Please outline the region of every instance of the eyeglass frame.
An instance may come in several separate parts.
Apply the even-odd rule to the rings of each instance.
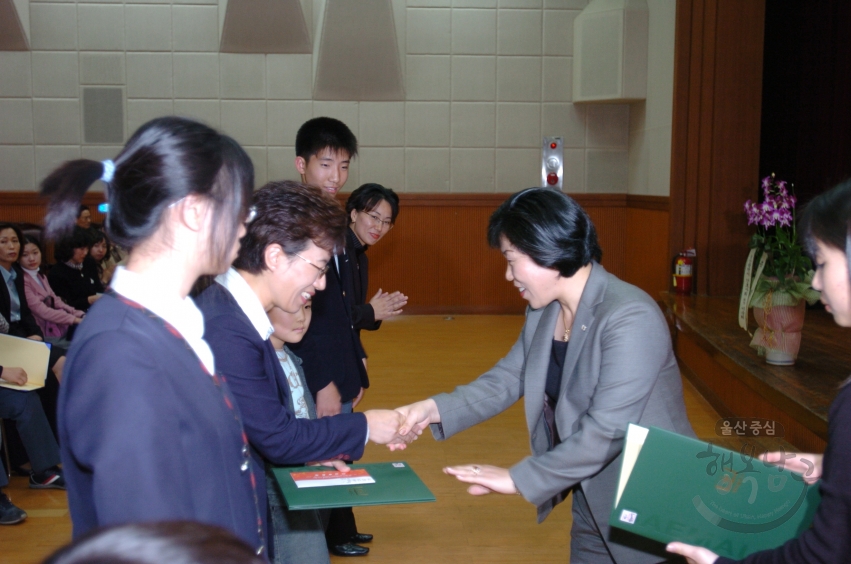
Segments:
[[[386,227],[388,231],[392,230],[395,224],[391,221],[387,221],[382,219],[376,214],[370,211],[363,210],[359,210],[359,213],[363,213],[368,216],[373,226],[380,225],[382,230]]]
[[[319,266],[310,260],[302,256],[297,253],[293,253],[293,255],[299,258],[306,263],[317,269],[319,272],[318,279],[326,275],[330,267],[330,263],[325,266],[324,268]]]

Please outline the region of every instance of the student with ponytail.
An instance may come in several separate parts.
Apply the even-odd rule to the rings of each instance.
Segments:
[[[199,276],[225,272],[237,253],[253,187],[253,168],[246,154],[235,141],[199,123],[174,116],[148,121],[130,139],[114,161],[75,160],[65,163],[44,180],[41,193],[50,199],[45,227],[50,237],[64,234],[74,226],[83,194],[98,178],[106,183],[109,209],[106,224],[110,239],[130,250],[126,266],[116,270],[110,289],[93,305],[77,330],[67,360],[60,398],[60,435],[62,462],[67,477],[69,504],[75,537],[103,525],[166,520],[192,520],[218,525],[232,531],[261,553],[264,549],[263,523],[257,504],[257,484],[262,484],[263,470],[253,465],[238,410],[225,380],[217,376],[214,357],[203,337],[203,317],[187,294]]]

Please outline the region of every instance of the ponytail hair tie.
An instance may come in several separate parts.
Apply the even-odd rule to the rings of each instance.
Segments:
[[[107,184],[111,182],[114,176],[115,168],[116,168],[114,162],[108,159],[103,161],[102,162],[103,168],[103,172],[100,180]]]

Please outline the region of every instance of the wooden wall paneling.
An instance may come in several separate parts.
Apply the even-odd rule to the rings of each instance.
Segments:
[[[621,278],[625,278],[625,251],[626,219],[627,211],[625,206],[604,206],[594,207],[590,206],[585,208],[594,224],[598,235],[598,240],[603,252],[601,263],[607,271]]]
[[[765,0],[679,0],[677,6],[672,154],[670,235],[668,253],[670,257],[687,247],[696,247],[697,253],[696,292],[712,295],[731,295],[739,291],[748,235],[742,207],[745,200],[755,196],[758,183],[760,108],[762,81],[762,59]]]
[[[656,299],[660,292],[667,290],[671,284],[670,261],[668,257],[668,232],[669,212],[657,210],[639,209],[629,207],[626,211],[625,254],[624,267],[625,265],[624,279],[641,288]]]

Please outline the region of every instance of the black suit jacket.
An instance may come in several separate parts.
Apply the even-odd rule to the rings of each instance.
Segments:
[[[348,261],[353,257],[352,253],[347,252],[338,256],[339,272],[333,258],[329,263],[330,267],[326,276],[326,288],[313,297],[311,325],[300,344],[287,345],[302,359],[307,385],[314,397],[332,381],[336,384],[344,403],[350,401],[358,395],[361,387],[369,388],[369,381],[363,362],[365,355],[352,319],[354,288],[351,265]]]
[[[85,263],[82,270],[74,269],[63,263],[58,263],[53,266],[48,273],[48,280],[52,289],[67,304],[82,311],[87,311],[90,306],[87,297],[103,292],[104,288],[95,269]]]
[[[352,283],[352,322],[359,335],[361,330],[377,330],[381,324],[380,320],[376,321],[373,307],[367,303],[369,261],[366,253],[367,247],[359,244],[353,231],[348,229],[346,251],[351,258],[345,263],[349,269]]]
[[[26,297],[23,277],[26,275],[18,264],[12,264],[13,271],[17,274],[14,283],[19,295],[21,319],[17,331],[10,329],[10,334],[21,337],[28,337],[33,335],[37,335],[43,338],[43,334],[29,308]],[[4,279],[0,278],[0,312],[6,320],[11,321],[11,301],[10,294]]]

